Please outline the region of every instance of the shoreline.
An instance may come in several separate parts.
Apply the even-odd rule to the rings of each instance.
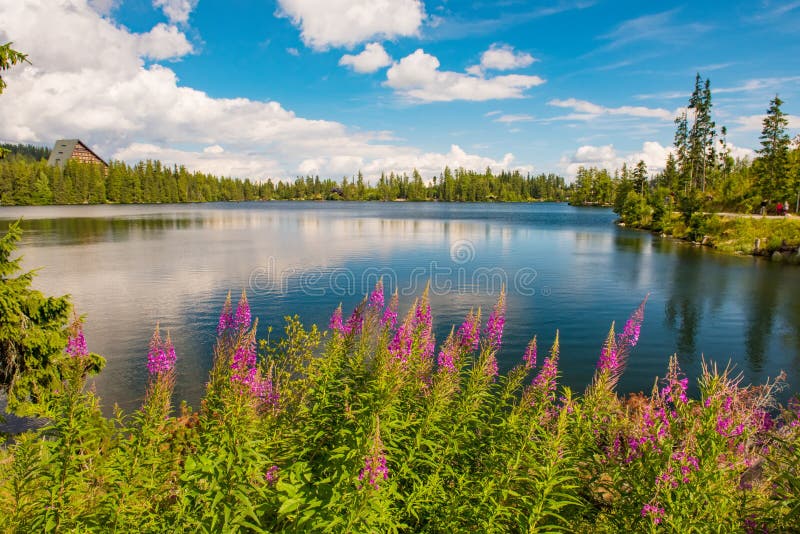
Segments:
[[[795,215],[783,216],[766,216],[751,214],[717,213],[719,214],[699,214],[706,218],[702,232],[694,236],[684,227],[677,226],[660,230],[648,225],[637,225],[627,224],[618,219],[615,223],[618,227],[649,232],[660,237],[698,246],[707,247],[722,254],[733,256],[748,256],[760,258],[773,262],[800,265],[800,217]]]

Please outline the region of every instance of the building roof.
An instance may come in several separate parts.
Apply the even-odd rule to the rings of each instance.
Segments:
[[[71,157],[76,146],[80,145],[94,156],[107,167],[109,165],[88,147],[78,139],[61,139],[56,141],[48,160],[48,165],[60,165],[62,168]]]

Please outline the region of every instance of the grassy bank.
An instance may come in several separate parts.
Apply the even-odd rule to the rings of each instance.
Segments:
[[[800,245],[800,218],[794,217],[770,218],[696,213],[688,221],[682,215],[674,213],[668,220],[656,220],[651,217],[634,223],[625,223],[629,227],[649,230],[665,235],[715,248],[721,252],[739,255],[755,255],[768,257],[775,261],[782,261],[800,264],[798,249]]]

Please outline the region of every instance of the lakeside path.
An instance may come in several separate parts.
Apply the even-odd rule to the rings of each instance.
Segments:
[[[718,212],[713,215],[735,218],[750,218],[777,219],[781,219],[800,220],[800,216],[789,214],[784,216],[782,215],[771,215],[749,214],[738,213],[724,212]]]

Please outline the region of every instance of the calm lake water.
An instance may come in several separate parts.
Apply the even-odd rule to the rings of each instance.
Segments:
[[[145,389],[147,344],[157,321],[171,333],[178,355],[177,397],[197,406],[210,368],[216,323],[225,295],[246,289],[262,338],[271,324],[275,337],[286,315],[298,314],[305,323],[326,326],[332,310],[342,301],[346,314],[382,275],[389,290],[400,289],[402,313],[429,280],[437,340],[443,340],[452,324],[458,324],[471,307],[491,308],[503,283],[508,287],[508,313],[500,366],[506,369],[518,362],[528,339],[538,333],[541,354],[560,329],[563,382],[580,391],[590,381],[600,348],[612,321],[621,326],[646,294],[650,294],[640,339],[620,384],[621,391],[649,391],[657,374],[663,377],[670,354],[677,353],[690,378],[698,375],[703,356],[725,365],[732,362],[748,382],[759,382],[786,370],[793,392],[800,389],[800,268],[748,258],[721,256],[709,250],[615,227],[611,210],[553,204],[319,203],[232,203],[228,204],[0,208],[0,230],[22,215],[25,232],[20,249],[26,268],[41,268],[34,284],[47,294],[71,294],[79,313],[87,315],[86,335],[90,350],[107,356],[108,365],[95,384],[107,410],[116,402],[128,412],[140,404]]]

